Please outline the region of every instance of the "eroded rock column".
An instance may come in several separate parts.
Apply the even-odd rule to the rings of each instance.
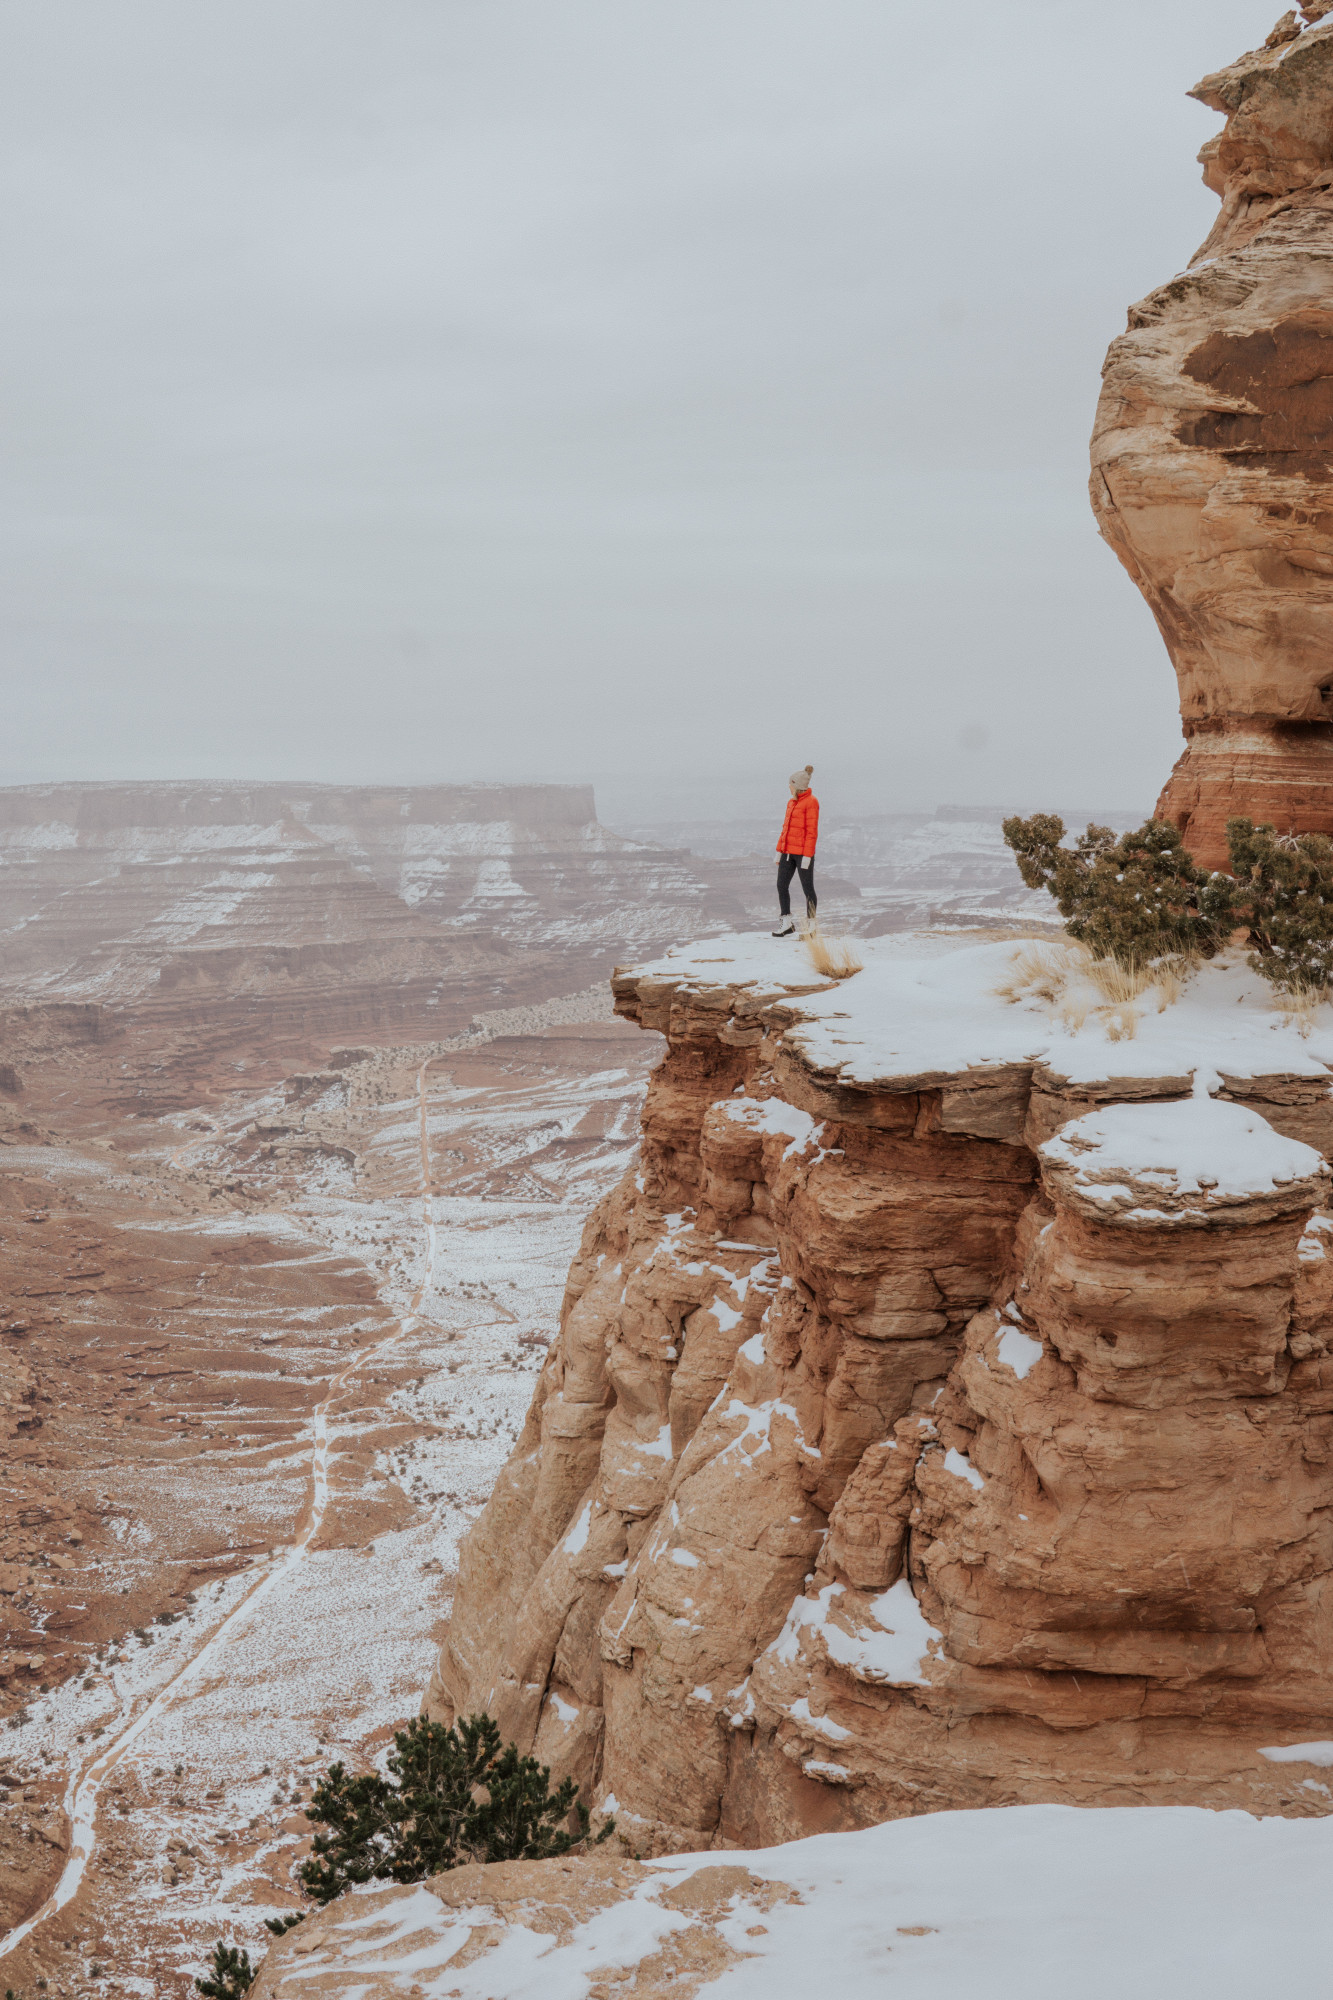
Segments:
[[[1206,182],[1223,200],[1218,223],[1188,268],[1130,309],[1128,330],[1109,350],[1092,444],[1091,500],[1102,533],[1142,592],[1158,624],[1177,674],[1186,747],[1157,805],[1205,867],[1227,867],[1225,820],[1242,813],[1286,831],[1333,831],[1333,52],[1333,21],[1257,51],[1201,82],[1191,94],[1228,121],[1201,153]]]

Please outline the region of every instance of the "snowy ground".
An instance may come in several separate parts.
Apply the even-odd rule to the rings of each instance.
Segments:
[[[703,988],[732,985],[760,996],[800,992],[800,1020],[789,1036],[819,1068],[861,1085],[1038,1062],[1073,1082],[1096,1082],[1112,1077],[1175,1077],[1209,1095],[1228,1077],[1245,1078],[1278,1073],[1324,1079],[1333,1065],[1333,1004],[1322,1003],[1303,1016],[1281,1009],[1272,987],[1249,968],[1243,951],[1225,951],[1185,976],[1180,992],[1152,985],[1131,1001],[1109,1001],[1086,972],[1086,956],[1064,941],[999,940],[984,942],[944,933],[888,936],[857,943],[865,969],[820,992],[803,992],[819,980],[798,941],[735,933],[676,948],[639,970],[648,977]]]
[[[597,2000],[606,1993],[706,1992],[709,2000],[803,2000],[835,1990],[842,2000],[1225,2000],[1328,1992],[1333,1920],[1326,1884],[1333,1857],[1333,1824],[1179,1808],[1091,1809],[1039,1805],[930,1815],[757,1851],[675,1857],[645,1865],[610,1907],[577,1909],[573,1925],[533,1922],[533,1905],[445,1907],[428,1888],[356,1893],[322,1919],[320,1935],[282,1945],[264,1992],[285,2000],[384,2000],[398,1994],[433,2000]],[[474,1936],[492,1948],[467,1955]],[[577,1902],[576,1880],[562,1893]]]

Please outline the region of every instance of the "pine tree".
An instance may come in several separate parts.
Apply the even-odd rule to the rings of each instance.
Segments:
[[[1233,921],[1249,925],[1249,942],[1255,947],[1249,965],[1274,985],[1289,991],[1323,991],[1333,980],[1333,842],[1321,834],[1278,836],[1272,826],[1237,817],[1227,821],[1228,847],[1235,881]]]
[[[297,1911],[276,1919],[264,1919],[265,1928],[276,1937],[281,1937],[304,1920],[306,1912]]]
[[[1154,819],[1117,839],[1112,829],[1091,824],[1072,849],[1062,846],[1066,827],[1057,815],[1037,814],[1027,819],[1015,816],[1004,820],[1003,831],[1027,887],[1047,889],[1056,901],[1069,935],[1088,946],[1096,957],[1138,969],[1160,958],[1181,955],[1212,957],[1234,924],[1228,882],[1197,869],[1176,827]]]
[[[254,1982],[256,1975],[245,1950],[225,1946],[218,1940],[213,1951],[213,1977],[208,1979],[195,1979],[194,1983],[199,1992],[213,2000],[244,2000]]]
[[[578,1786],[568,1777],[553,1795],[549,1788],[550,1771],[530,1756],[520,1756],[515,1745],[510,1742],[486,1777],[487,1801],[479,1805],[467,1829],[478,1860],[489,1862],[514,1859],[538,1859],[565,1853],[588,1833],[588,1813],[577,1799]],[[573,1811],[579,1826],[579,1834],[570,1834],[564,1827]],[[605,1839],[609,1825],[597,1839]]]
[[[387,1778],[377,1773],[351,1778],[341,1763],[333,1765],[315,1790],[307,1816],[331,1831],[315,1835],[312,1857],[297,1871],[305,1889],[316,1903],[328,1903],[350,1884],[381,1878],[410,1883],[466,1862],[538,1858],[565,1853],[587,1837],[588,1814],[577,1798],[577,1785],[567,1778],[552,1794],[549,1768],[501,1743],[499,1728],[489,1716],[475,1715],[447,1728],[418,1716],[396,1735]],[[610,1820],[597,1838],[600,1843],[614,1828]],[[572,1814],[579,1831],[566,1830]]]

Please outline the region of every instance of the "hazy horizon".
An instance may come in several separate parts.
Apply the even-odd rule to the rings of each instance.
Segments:
[[[596,820],[611,828],[727,825],[742,828],[780,823],[787,796],[785,785],[764,772],[723,788],[702,778],[683,792],[618,774],[576,780],[502,779],[430,780],[415,784],[390,780],[323,780],[295,776],[186,778],[167,776],[20,780],[0,782],[0,794],[55,792],[66,789],[216,793],[272,790],[293,795],[291,803],[300,810],[299,794],[323,790],[420,793],[546,790],[552,783],[591,793]],[[1151,799],[1109,801],[1093,793],[1027,799],[1017,793],[1005,801],[958,797],[912,808],[839,783],[826,787],[816,773],[813,788],[826,794],[825,826],[877,818],[995,820],[1014,811],[1047,810],[1124,825],[1151,812]]]
[[[1084,19],[1049,0],[931,14],[900,4],[563,5],[295,0],[205,16],[153,0],[14,6],[4,75],[9,436],[5,459],[6,727],[0,782],[154,778],[350,783],[578,781],[666,815],[760,811],[798,762],[849,812],[1109,799],[1148,810],[1180,746],[1173,675],[1150,616],[1091,524],[1085,459],[1102,357],[1131,303],[1185,263],[1217,212],[1193,158],[1218,121],[1183,93],[1265,34],[1270,18],[1236,0],[1129,4]]]

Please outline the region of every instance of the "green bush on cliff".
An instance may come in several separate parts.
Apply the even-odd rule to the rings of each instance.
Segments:
[[[549,1768],[501,1741],[499,1728],[489,1716],[473,1715],[447,1728],[418,1716],[395,1735],[388,1777],[373,1773],[351,1778],[342,1763],[334,1763],[316,1788],[306,1816],[331,1831],[315,1835],[312,1855],[296,1873],[313,1902],[326,1905],[352,1884],[384,1879],[407,1884],[466,1863],[545,1858],[568,1853],[588,1840],[588,1816],[571,1778],[551,1792]],[[193,1983],[209,2000],[243,2000],[257,1976],[245,1951],[217,1942],[212,1955],[212,1976]],[[303,1913],[292,1913],[265,1924],[278,1937],[303,1920]],[[601,1844],[615,1829],[609,1819],[592,1844]]]
[[[254,1982],[256,1975],[245,1950],[226,1946],[218,1940],[212,1955],[213,1969],[212,1978],[195,1979],[194,1984],[198,1991],[212,2000],[244,2000]]]
[[[326,1904],[351,1884],[382,1878],[405,1884],[468,1862],[545,1858],[568,1852],[587,1838],[588,1812],[577,1799],[577,1785],[568,1778],[552,1793],[549,1768],[501,1741],[499,1728],[489,1716],[473,1715],[448,1728],[417,1716],[396,1736],[387,1778],[376,1772],[353,1778],[336,1762],[315,1789],[307,1817],[330,1831],[316,1834],[311,1857],[297,1871],[303,1887],[316,1903]],[[610,1820],[596,1839],[603,1841],[615,1826]],[[572,1815],[579,1831],[567,1830]]]
[[[1063,846],[1065,823],[1057,815],[1035,814],[1029,818],[1009,817],[1003,823],[1004,838],[1014,852],[1020,874],[1029,888],[1046,888],[1056,901],[1069,935],[1086,946],[1096,956],[1136,970],[1167,956],[1212,956],[1233,926],[1229,882],[1198,869],[1174,826],[1156,818],[1118,838],[1111,829],[1091,824],[1071,849]]]
[[[300,1911],[286,1914],[279,1919],[264,1919],[265,1928],[276,1937],[281,1937],[305,1919],[306,1912]]]
[[[1006,818],[1002,828],[1025,883],[1053,895],[1070,936],[1087,946],[1096,958],[1136,970],[1173,955],[1210,957],[1238,927],[1246,929],[1252,967],[1274,986],[1299,997],[1323,994],[1333,983],[1333,841],[1323,834],[1279,835],[1272,826],[1238,816],[1226,822],[1231,873],[1206,875],[1194,863],[1175,827],[1155,819],[1118,839],[1110,829],[1091,824],[1072,848],[1063,846],[1065,824],[1056,814]]]
[[[1246,924],[1253,951],[1248,963],[1275,986],[1290,993],[1321,993],[1333,980],[1333,842],[1321,834],[1279,836],[1270,824],[1255,825],[1250,819],[1238,817],[1227,821],[1228,846],[1234,880],[1231,893],[1233,924]]]

